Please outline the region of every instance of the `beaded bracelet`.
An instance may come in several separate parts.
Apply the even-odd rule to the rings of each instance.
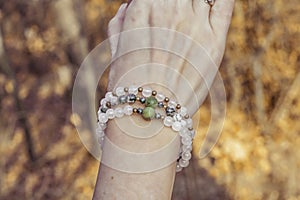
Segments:
[[[107,92],[104,97],[100,102],[100,106],[98,112],[98,125],[96,131],[97,139],[102,147],[105,135],[104,130],[106,129],[108,120],[111,120],[115,118],[120,118],[124,116],[129,116],[133,114],[141,115],[146,120],[161,120],[166,127],[171,127],[174,131],[179,133],[181,141],[181,145],[178,159],[177,160],[176,171],[178,172],[189,165],[189,160],[191,159],[192,141],[195,135],[195,131],[193,129],[193,122],[187,112],[187,108],[183,107],[179,104],[173,101],[156,91],[149,88],[131,86],[129,87],[118,87],[114,92]],[[138,103],[144,107],[134,107],[134,103]]]

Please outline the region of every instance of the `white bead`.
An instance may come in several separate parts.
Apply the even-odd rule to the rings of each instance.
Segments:
[[[186,125],[187,128],[192,128],[193,126],[193,120],[190,118],[189,117],[186,121],[187,124]]]
[[[156,97],[158,101],[164,101],[165,97],[163,94],[157,94]]]
[[[103,145],[104,141],[104,137],[98,137],[98,140],[97,138],[99,145],[100,143],[101,148]]]
[[[98,115],[98,119],[100,123],[106,123],[108,120],[108,118],[106,114],[105,113],[101,113]]]
[[[118,108],[115,109],[115,116],[118,118],[120,118],[124,116],[124,114],[123,109],[118,107]]]
[[[181,120],[180,122],[181,122],[182,127],[186,127],[187,124],[185,120]]]
[[[189,165],[189,161],[187,160],[180,159],[179,161],[179,165],[182,167],[187,167]]]
[[[115,117],[114,110],[112,109],[108,109],[106,112],[106,114],[108,118],[109,119],[113,119]]]
[[[102,100],[101,98],[100,105],[104,106],[102,105],[106,105],[107,101],[104,97]]]
[[[190,160],[192,155],[191,154],[189,151],[186,151],[182,153],[182,159],[185,160]]]
[[[182,120],[182,116],[181,115],[177,113],[178,114],[175,114],[173,118],[174,118],[175,121],[181,121]]]
[[[103,130],[105,130],[107,126],[106,123],[98,123],[98,127],[99,127]]]
[[[164,121],[164,125],[168,127],[172,126],[173,122],[173,118],[169,116],[168,116],[166,117],[165,117]]]
[[[182,171],[182,167],[178,164],[176,164],[176,172],[178,172]]]
[[[131,94],[135,94],[135,96],[138,92],[138,87],[134,86],[130,86],[128,90],[128,93]]]
[[[181,130],[182,127],[180,122],[177,121],[172,124],[172,129],[177,132]]]
[[[112,96],[114,97],[111,97],[110,102],[111,100],[111,105],[113,105],[113,106],[118,104],[118,98],[116,96]]]
[[[182,137],[181,140],[182,144],[185,145],[191,145],[192,143],[192,141],[190,137],[188,136],[186,137]]]
[[[124,108],[124,114],[129,116],[130,115],[133,113],[133,109],[132,106],[128,105],[127,104]]]
[[[181,129],[181,131],[179,133],[179,134],[181,137],[185,137],[188,136],[188,129],[186,128],[185,128]]]
[[[196,137],[195,136],[195,130],[191,130],[193,131],[189,131],[189,136],[192,138]]]
[[[143,88],[143,89],[142,93],[144,97],[150,97],[152,93],[152,90],[149,88]]]
[[[116,95],[119,97],[123,95],[125,95],[124,87],[119,87],[117,88],[116,89]]]
[[[96,130],[96,133],[97,137],[103,137],[104,135],[104,131],[100,129],[102,128],[98,127]]]
[[[105,99],[108,100],[112,99],[111,98],[112,96],[113,98],[113,96],[112,92],[107,92],[105,95]]]
[[[181,150],[182,148],[182,152],[188,151],[192,151],[192,145],[182,145]]]
[[[185,107],[181,107],[179,111],[179,113],[183,116],[187,115],[187,108]]]
[[[171,100],[170,102],[169,100],[168,106],[171,107],[175,108],[177,104],[175,101]]]

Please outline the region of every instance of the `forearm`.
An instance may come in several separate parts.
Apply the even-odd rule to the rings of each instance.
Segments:
[[[175,161],[167,166],[157,170],[158,169],[153,168],[154,171],[146,173],[129,173],[113,169],[102,163],[99,168],[99,171],[93,199],[166,199],[170,199],[171,197],[175,176]],[[145,152],[152,152],[162,147],[176,136],[174,132],[168,128],[163,128],[156,136],[146,139],[140,139],[134,138],[123,133],[113,120],[108,126],[106,134],[111,141],[116,145],[131,152],[136,152],[140,151]],[[133,119],[132,123],[137,123],[141,126],[144,122],[139,117],[132,117]],[[103,155],[112,156],[109,148],[107,149],[104,148]],[[146,165],[153,164],[154,161],[149,160],[149,163],[138,163],[140,165]],[[174,149],[170,149],[170,154],[172,154],[171,150],[178,151],[179,147],[179,142]],[[128,126],[132,126],[132,124],[128,124]]]

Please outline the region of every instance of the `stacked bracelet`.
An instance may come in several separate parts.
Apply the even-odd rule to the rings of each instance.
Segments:
[[[124,116],[129,116],[133,114],[141,115],[146,120],[161,120],[166,127],[171,127],[174,131],[179,133],[181,140],[181,145],[176,167],[177,172],[181,171],[183,167],[187,167],[191,158],[192,145],[192,141],[195,135],[195,131],[193,129],[193,122],[187,112],[186,108],[164,96],[156,91],[149,88],[131,86],[129,87],[118,87],[114,92],[107,92],[104,97],[100,102],[100,106],[98,112],[98,126],[96,130],[96,134],[101,147],[103,143],[105,135],[104,131],[106,128],[108,120],[111,120],[115,118],[120,118]],[[137,102],[140,106],[135,106]]]

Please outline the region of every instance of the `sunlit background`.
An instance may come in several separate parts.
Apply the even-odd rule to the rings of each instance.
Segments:
[[[0,199],[6,200],[19,199],[91,199],[96,180],[99,162],[88,153],[79,139],[74,125],[80,123],[80,119],[71,113],[72,84],[80,64],[89,51],[106,38],[107,25],[122,1],[95,0],[11,0],[0,2],[0,165]],[[173,195],[173,200],[214,199],[239,199],[243,200],[266,199],[270,200],[285,199],[291,200],[300,199],[300,120],[300,5],[297,0],[259,0],[245,1],[237,0],[231,27],[228,38],[226,53],[220,70],[224,81],[227,93],[227,114],[222,134],[215,148],[205,159],[197,160],[197,155],[210,119],[209,98],[200,109],[201,117],[200,127],[194,143],[194,158],[190,167],[176,177]]]

